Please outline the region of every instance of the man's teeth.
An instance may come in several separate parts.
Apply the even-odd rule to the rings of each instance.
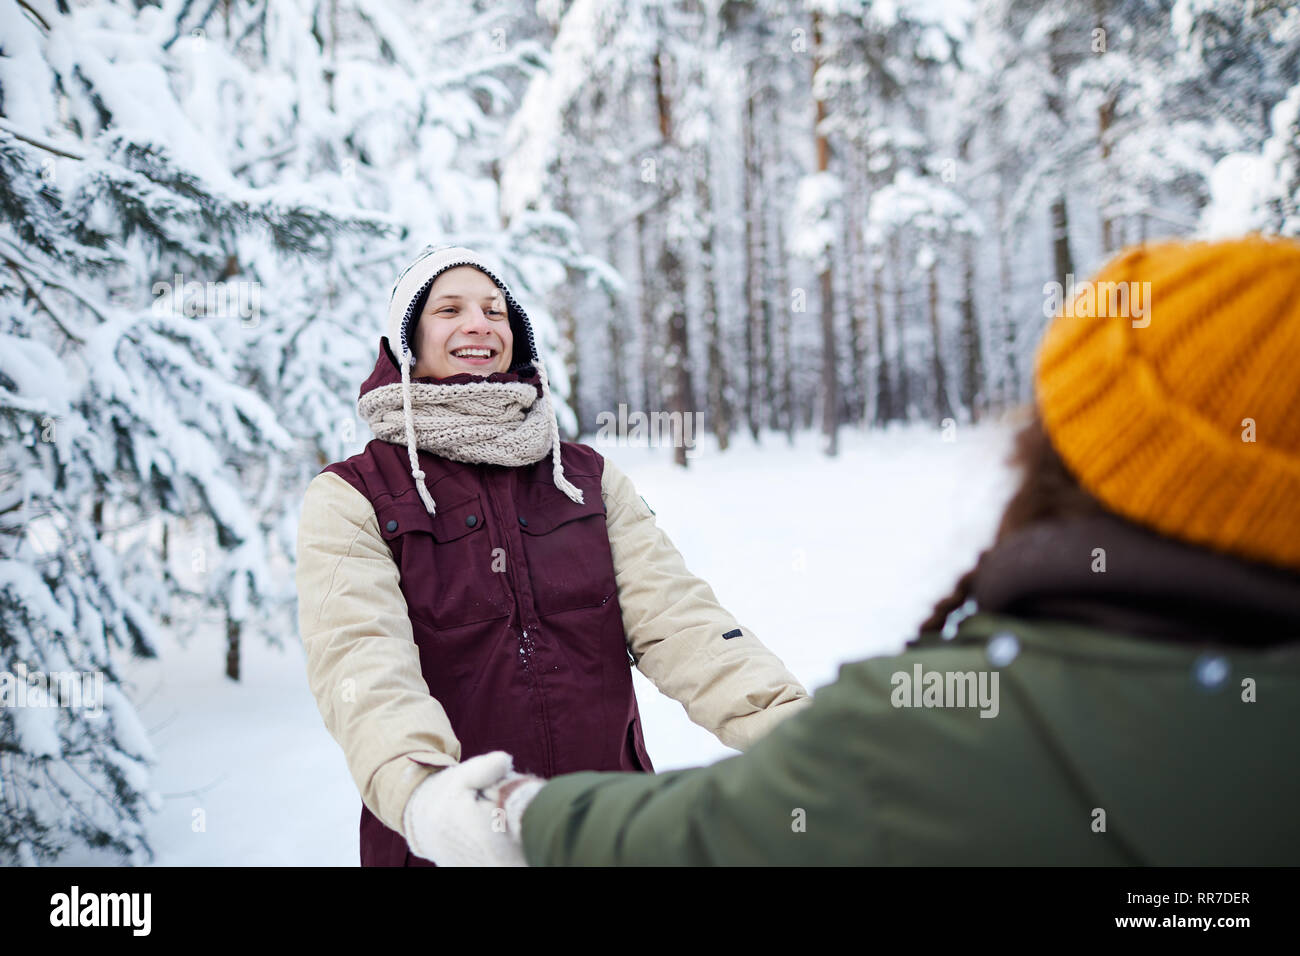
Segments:
[[[452,352],[453,356],[460,357],[479,357],[490,358],[492,353],[489,349],[470,348],[465,348],[456,350]]]

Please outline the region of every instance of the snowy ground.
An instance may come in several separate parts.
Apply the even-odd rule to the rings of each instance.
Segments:
[[[743,436],[722,456],[705,439],[687,472],[672,467],[670,450],[591,443],[628,473],[693,572],[710,582],[723,605],[771,647],[810,690],[833,681],[841,662],[895,651],[990,539],[1011,484],[1005,461],[1011,432],[1005,425],[959,428],[955,441],[944,441],[938,428],[911,427],[870,434],[843,431],[838,459],[821,456],[819,435],[802,434],[791,449],[781,435],[766,436],[762,449]],[[239,685],[224,679],[222,641],[163,648],[159,660],[124,664],[128,685],[160,758],[153,782],[164,805],[149,826],[158,865],[356,865],[359,798],[338,747],[325,730],[306,683],[302,653],[296,640],[285,651],[247,646]],[[734,753],[686,718],[683,708],[635,673],[647,746],[658,770],[708,763]]]

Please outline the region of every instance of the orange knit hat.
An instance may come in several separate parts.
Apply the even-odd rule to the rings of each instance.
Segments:
[[[1038,352],[1035,382],[1038,407],[1051,442],[1082,487],[1113,512],[1173,538],[1292,569],[1300,569],[1300,240],[1252,236],[1223,242],[1164,242],[1130,248],[1119,254],[1057,310]]]

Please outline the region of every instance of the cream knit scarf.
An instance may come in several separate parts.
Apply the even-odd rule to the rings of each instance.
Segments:
[[[418,466],[416,448],[459,462],[519,466],[537,462],[550,451],[554,456],[553,473],[556,486],[575,502],[582,503],[584,493],[565,478],[560,462],[558,425],[551,407],[545,366],[535,363],[544,386],[541,397],[533,384],[526,382],[479,382],[460,384],[410,383],[410,366],[404,354],[399,361],[402,367],[403,381],[376,388],[361,396],[356,407],[377,438],[397,444],[406,443],[417,489],[430,515],[436,513],[433,499],[424,482],[425,474]]]

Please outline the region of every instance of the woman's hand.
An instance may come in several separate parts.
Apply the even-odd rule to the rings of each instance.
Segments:
[[[506,830],[509,837],[518,844],[522,845],[522,818],[528,804],[545,783],[545,779],[530,775],[512,774],[497,788],[496,807],[505,814]]]

